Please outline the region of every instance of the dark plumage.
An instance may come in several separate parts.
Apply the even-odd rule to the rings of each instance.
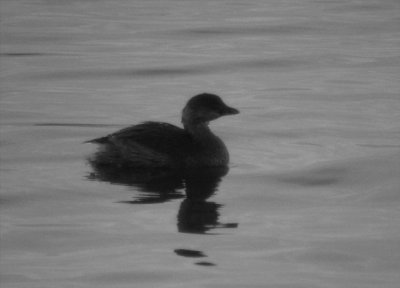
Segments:
[[[239,111],[226,105],[219,96],[212,94],[204,93],[193,97],[189,100],[182,112],[182,121],[184,129],[178,127],[167,123],[153,122],[146,122],[136,125],[128,127],[104,137],[94,139],[86,142],[100,144],[102,148],[98,153],[95,161],[107,164],[126,165],[136,167],[145,167],[154,168],[158,167],[173,168],[189,168],[205,166],[224,166],[228,164],[229,160],[229,154],[223,142],[216,136],[211,131],[208,126],[209,121],[213,120],[225,115],[237,114]]]

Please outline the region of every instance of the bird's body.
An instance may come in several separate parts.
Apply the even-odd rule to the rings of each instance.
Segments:
[[[182,120],[184,127],[183,129],[168,123],[154,122],[146,122],[125,128],[107,136],[94,139],[87,142],[101,145],[101,149],[98,154],[97,161],[106,164],[112,164],[132,166],[137,167],[160,168],[177,168],[182,169],[186,168],[226,166],[229,161],[229,155],[225,145],[219,138],[212,133],[208,126],[208,122],[224,115],[235,114],[239,113],[236,109],[226,106],[218,96],[204,93],[191,98],[183,111]]]

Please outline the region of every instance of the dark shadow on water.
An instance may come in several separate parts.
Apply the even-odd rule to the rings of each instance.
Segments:
[[[125,167],[117,167],[106,165],[98,165],[94,162],[90,162],[93,170],[87,177],[88,179],[102,181],[115,184],[130,186],[137,190],[137,195],[131,200],[119,201],[120,203],[137,204],[153,204],[167,202],[176,199],[184,198],[184,182],[182,177],[172,171],[164,170],[143,170],[135,168]]]
[[[174,251],[176,255],[187,258],[203,258],[208,256],[203,252],[198,250],[182,249],[175,249]],[[204,266],[216,266],[216,264],[212,262],[206,261],[198,261],[200,262],[195,262],[195,265]]]
[[[335,185],[341,182],[346,176],[347,172],[345,168],[341,167],[320,167],[314,169],[294,172],[283,175],[278,175],[274,177],[280,181],[285,183],[303,186],[310,187],[314,187]]]
[[[91,180],[104,181],[113,184],[129,186],[137,190],[133,199],[120,201],[118,203],[135,204],[151,204],[162,203],[177,199],[185,198],[181,203],[177,217],[177,227],[179,232],[184,233],[209,234],[211,230],[219,228],[237,228],[238,223],[220,223],[219,218],[220,214],[219,210],[223,205],[207,200],[214,195],[222,178],[226,175],[229,169],[228,167],[222,167],[198,169],[187,169],[183,171],[156,169],[144,169],[124,167],[117,167],[109,165],[99,164],[95,161],[89,161],[93,171],[86,177]]]
[[[243,36],[266,35],[288,35],[304,33],[314,33],[319,29],[307,23],[306,24],[298,23],[294,24],[278,25],[264,25],[256,26],[258,25],[244,26],[216,26],[196,28],[174,31],[169,32],[165,32],[165,34],[173,34],[186,36],[191,35],[198,37],[199,36],[215,36],[217,37],[233,35],[234,36]]]
[[[185,198],[181,203],[177,217],[177,228],[179,233],[185,233],[205,235],[212,235],[211,231],[215,229],[226,228],[237,228],[239,223],[220,223],[219,218],[220,214],[219,210],[223,205],[207,200],[215,194],[222,179],[228,172],[229,168],[225,167],[196,169],[189,169],[182,171],[161,170],[161,169],[146,170],[142,169],[125,167],[116,167],[108,165],[102,165],[92,159],[88,161],[92,168],[92,172],[86,177],[91,180],[104,181],[113,184],[129,186],[136,190],[136,195],[130,200],[119,201],[119,203],[133,204],[136,205],[161,203],[181,198]],[[208,256],[203,252],[198,250],[182,248],[178,248],[173,251],[177,255],[186,258],[203,258]],[[194,262],[195,265],[209,267],[217,266],[215,263],[207,261]]]
[[[203,261],[199,261],[201,262],[197,262],[194,264],[201,266],[215,266],[217,265],[211,262]]]
[[[194,173],[185,174],[186,192],[186,199],[181,203],[177,218],[178,218],[178,232],[204,234],[213,229],[218,228],[237,228],[238,224],[236,223],[220,223],[218,220],[220,215],[219,211],[222,205],[211,201],[206,200],[214,194],[222,177],[228,172],[228,168],[224,167],[225,168],[218,168],[208,169]]]
[[[8,53],[0,53],[0,57],[32,57],[41,56],[45,56],[58,55],[54,53],[50,53],[32,52],[10,52]]]
[[[198,258],[207,257],[204,253],[204,252],[198,250],[182,249],[175,249],[174,252],[178,255],[183,257],[194,258]]]

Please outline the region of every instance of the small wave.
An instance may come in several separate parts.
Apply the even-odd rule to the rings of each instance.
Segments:
[[[186,76],[202,74],[208,74],[222,72],[231,72],[242,71],[242,69],[275,69],[275,71],[286,70],[287,68],[294,69],[303,69],[304,66],[311,67],[313,59],[301,59],[286,57],[281,58],[269,59],[254,59],[238,61],[200,64],[195,64],[184,66],[172,66],[148,68],[116,69],[102,69],[92,70],[88,69],[76,70],[68,70],[52,71],[30,75],[25,78],[34,79],[55,79],[60,80],[93,78],[92,79],[100,78],[99,79],[114,77],[121,78],[133,78],[156,77]]]
[[[44,127],[50,126],[65,127],[100,127],[98,128],[105,127],[119,127],[119,125],[111,124],[99,124],[81,123],[37,123],[33,125],[35,126],[39,126]]]
[[[296,34],[302,33],[314,30],[316,30],[309,25],[295,24],[291,25],[282,25],[264,26],[232,27],[206,27],[190,29],[181,30],[173,32],[180,35],[193,35],[197,36],[200,35],[211,36],[232,35],[243,35],[247,36],[260,35],[266,35],[271,34],[275,35]]]

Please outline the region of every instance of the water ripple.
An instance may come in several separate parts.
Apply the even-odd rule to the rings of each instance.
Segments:
[[[276,59],[262,59],[215,63],[197,64],[182,66],[172,66],[130,69],[93,69],[71,70],[50,71],[27,76],[27,78],[34,79],[71,79],[116,77],[117,78],[133,78],[156,77],[187,76],[191,75],[206,74],[221,72],[235,72],[241,69],[274,69],[274,71],[288,68],[293,69],[301,69],[305,66],[311,66],[312,59],[278,58]]]
[[[271,34],[275,35],[288,34],[295,34],[307,32],[316,30],[313,27],[299,24],[293,25],[279,25],[265,26],[231,27],[233,26],[225,27],[206,27],[190,29],[182,30],[176,32],[181,35],[183,34],[196,35],[219,36],[224,35],[262,35]]]
[[[107,127],[119,127],[119,125],[111,124],[101,124],[83,123],[37,123],[33,125],[35,126],[46,127],[54,127],[52,126],[59,127],[100,127],[98,128]]]
[[[11,53],[0,53],[0,56],[3,57],[27,57],[44,56],[56,55],[58,54],[50,53],[32,52],[15,52]]]

